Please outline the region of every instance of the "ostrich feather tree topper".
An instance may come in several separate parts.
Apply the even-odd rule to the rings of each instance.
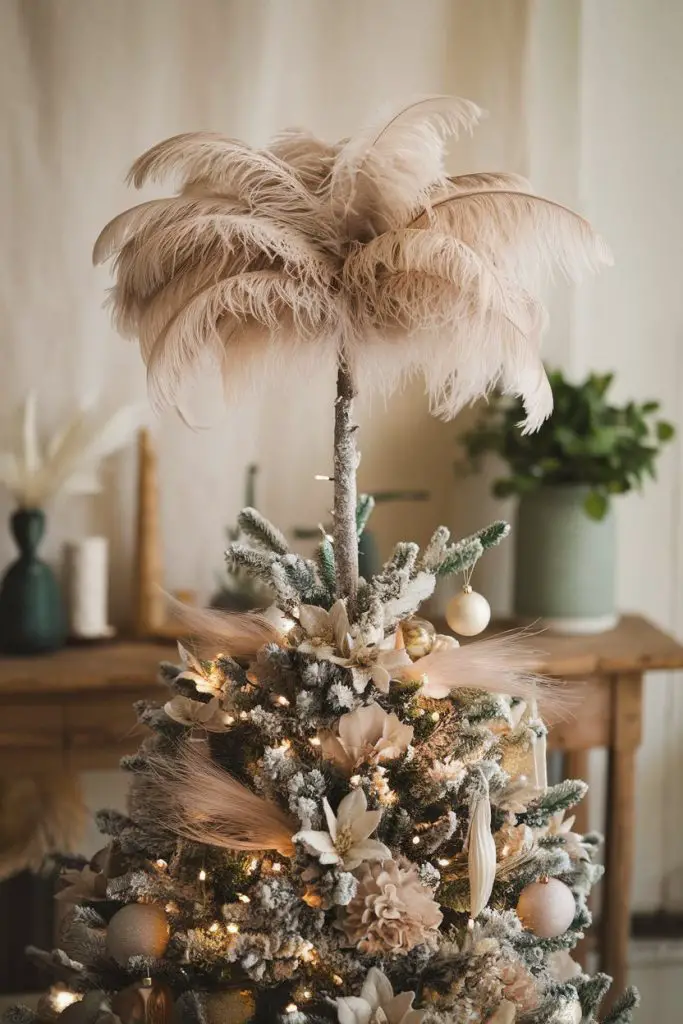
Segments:
[[[135,187],[173,175],[180,191],[173,197],[148,201],[119,215],[104,228],[95,246],[96,263],[115,256],[114,317],[118,330],[139,340],[155,405],[176,404],[185,378],[206,355],[218,364],[227,390],[242,389],[249,378],[307,359],[316,371],[325,360],[337,365],[337,399],[335,404],[334,541],[339,593],[352,607],[357,583],[356,484],[357,453],[351,403],[359,387],[376,387],[388,394],[408,377],[422,374],[433,412],[447,419],[494,387],[522,398],[526,411],[525,430],[536,430],[552,410],[552,395],[538,350],[547,315],[538,293],[545,276],[555,268],[571,278],[610,260],[608,249],[582,217],[534,193],[525,179],[508,173],[476,173],[450,177],[445,170],[446,142],[473,128],[482,113],[471,101],[436,95],[418,100],[347,138],[330,145],[304,130],[284,130],[263,150],[212,132],[186,133],[161,142],[137,159],[129,175]]]

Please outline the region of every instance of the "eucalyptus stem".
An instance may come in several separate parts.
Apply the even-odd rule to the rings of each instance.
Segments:
[[[356,425],[352,423],[353,403],[356,391],[351,373],[341,354],[338,361],[337,390],[335,405],[334,446],[334,521],[333,532],[338,596],[347,599],[349,616],[353,615],[358,583],[358,542],[356,520],[357,491],[356,480],[358,457],[356,442]]]

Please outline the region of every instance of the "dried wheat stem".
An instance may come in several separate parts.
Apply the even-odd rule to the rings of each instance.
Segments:
[[[354,382],[344,358],[340,355],[338,365],[334,436],[334,541],[338,596],[347,599],[349,616],[352,617],[358,582],[358,544],[356,524],[356,503],[357,499],[356,474],[358,459],[354,426],[352,422],[353,403],[356,393]]]

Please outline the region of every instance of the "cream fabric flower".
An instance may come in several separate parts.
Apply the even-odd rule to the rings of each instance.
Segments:
[[[414,992],[410,991],[394,995],[392,985],[382,971],[373,967],[369,971],[363,984],[360,997],[341,997],[337,999],[338,1024],[420,1024],[427,1010],[413,1010]]]
[[[217,697],[222,694],[225,681],[223,675],[217,670],[212,662],[202,662],[180,643],[177,644],[178,652],[184,667],[183,671],[175,678],[179,680],[187,680],[194,683],[197,691],[203,693],[209,693]]]
[[[583,843],[583,836],[572,831],[575,820],[574,815],[564,820],[564,810],[553,815],[544,834],[551,836],[557,836],[562,838],[564,847],[570,859],[576,861],[584,861],[589,859],[589,855]]]
[[[407,750],[412,740],[414,731],[412,726],[404,725],[395,714],[389,714],[375,702],[341,716],[338,723],[338,737],[329,731],[319,735],[323,756],[331,760],[350,773],[361,763],[388,760],[398,757]]]
[[[345,870],[352,871],[365,860],[379,860],[391,858],[391,851],[381,842],[369,838],[378,826],[382,815],[382,810],[367,811],[367,797],[362,789],[355,789],[342,799],[335,815],[327,799],[322,800],[329,831],[302,830],[293,837],[293,842],[300,842],[323,864],[340,864]]]
[[[402,668],[413,663],[404,648],[396,648],[394,636],[385,639],[380,629],[364,630],[350,626],[344,601],[338,600],[329,611],[317,606],[302,605],[299,610],[299,622],[307,637],[298,647],[299,652],[311,654],[320,660],[328,660],[350,670],[354,688],[359,693],[363,692],[371,680],[382,693],[388,693],[391,679],[399,675]]]
[[[308,639],[298,645],[298,650],[303,653],[311,654],[320,660],[334,660],[335,656],[348,650],[348,641],[350,626],[346,606],[341,599],[334,603],[329,611],[316,605],[301,605],[299,609],[299,622]]]
[[[426,944],[435,949],[438,938],[438,929],[444,917],[434,899],[432,891],[421,883],[416,866],[406,861],[399,863],[389,860],[378,863],[361,865],[357,872],[358,888],[354,897],[345,909],[341,925],[349,942],[364,954],[379,955],[407,953],[419,944]]]
[[[228,730],[230,725],[230,717],[222,710],[219,699],[215,697],[207,703],[196,701],[181,695],[177,695],[164,705],[164,711],[167,716],[179,724],[189,727],[198,727],[210,732],[224,732]]]

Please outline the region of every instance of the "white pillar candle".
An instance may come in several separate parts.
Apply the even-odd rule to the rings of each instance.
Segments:
[[[77,541],[68,543],[66,547],[69,602],[70,631],[72,636],[83,638],[95,638],[109,635],[112,631],[108,623],[108,541],[106,537],[93,536]]]

